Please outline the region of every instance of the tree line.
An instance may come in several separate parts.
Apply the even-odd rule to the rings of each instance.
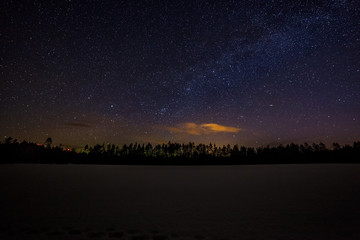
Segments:
[[[52,138],[47,138],[43,145],[24,141],[20,142],[10,137],[0,143],[0,154],[2,157],[1,163],[63,163],[104,164],[164,164],[168,165],[217,164],[265,164],[288,163],[356,163],[360,162],[360,141],[353,142],[353,144],[341,145],[337,143],[333,143],[329,149],[324,143],[300,144],[291,143],[284,145],[259,147],[255,148],[236,145],[231,146],[230,144],[221,146],[214,144],[196,144],[192,142],[182,144],[170,142],[162,144],[153,145],[150,143],[146,144],[132,143],[119,146],[112,144],[97,144],[93,146],[86,145],[82,150],[78,151],[67,149],[61,145],[52,147]]]

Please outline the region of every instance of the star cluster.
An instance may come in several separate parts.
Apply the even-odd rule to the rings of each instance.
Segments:
[[[254,146],[294,142],[315,141],[349,143],[359,138],[360,131],[360,8],[357,1],[336,0],[328,1],[145,1],[37,1],[29,2],[5,0],[1,2],[0,56],[0,134],[26,140],[39,141],[51,135],[55,142],[77,146],[105,142],[119,144],[131,142],[147,142],[158,143],[170,141],[183,142],[191,141],[238,144]],[[210,131],[210,125],[225,131]],[[194,129],[183,126],[194,126],[196,134],[191,134]]]

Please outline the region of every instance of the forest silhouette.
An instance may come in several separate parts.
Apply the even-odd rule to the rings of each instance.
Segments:
[[[61,145],[57,146],[52,146],[52,138],[47,138],[43,145],[25,141],[19,142],[15,139],[9,137],[0,143],[0,153],[1,159],[0,163],[35,163],[70,164],[108,164],[141,165],[230,165],[253,164],[281,164],[304,163],[360,163],[360,141],[356,141],[351,145],[341,145],[335,142],[329,149],[324,143],[300,144],[292,144],[274,146],[258,147],[257,148],[234,145],[234,146],[229,145],[218,146],[215,144],[196,144],[192,142],[182,144],[169,142],[166,144],[156,144],[158,145],[132,143],[121,146],[117,146],[113,144],[97,144],[93,146],[86,145],[82,150],[78,151],[67,149]]]

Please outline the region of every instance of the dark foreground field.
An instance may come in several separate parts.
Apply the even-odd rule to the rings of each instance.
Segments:
[[[158,240],[169,239],[336,239],[360,239],[360,164],[255,165],[239,166],[112,166],[90,165],[48,165],[2,164],[0,168],[0,239],[129,239],[133,240],[150,239]]]

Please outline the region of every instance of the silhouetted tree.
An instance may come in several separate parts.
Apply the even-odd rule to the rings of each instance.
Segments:
[[[341,149],[341,147],[339,143],[335,142],[332,144],[333,150],[337,151]]]
[[[46,148],[51,148],[52,142],[53,142],[51,137],[48,137],[45,142],[44,144]]]

